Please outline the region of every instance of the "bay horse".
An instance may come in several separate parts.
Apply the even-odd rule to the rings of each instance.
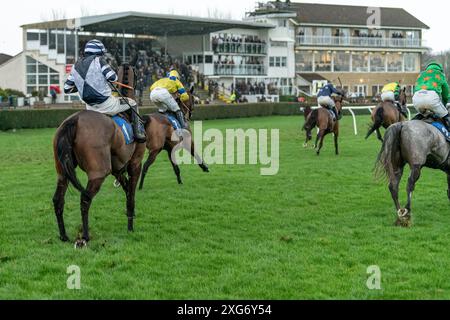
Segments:
[[[181,172],[179,166],[172,157],[173,149],[181,142],[172,140],[175,130],[166,116],[160,113],[154,113],[143,117],[146,121],[145,127],[147,136],[148,137],[146,146],[149,151],[149,156],[143,167],[141,178],[139,186],[139,190],[142,190],[144,185],[145,179],[149,169],[154,163],[156,161],[157,157],[163,150],[167,151],[172,166],[177,179],[178,184],[183,184],[181,176]],[[189,99],[187,102],[182,102],[179,98],[177,101],[185,117],[185,121],[188,127],[191,120],[193,109],[195,104],[194,87],[193,87],[188,91]],[[188,149],[190,149],[191,154],[196,160],[203,172],[208,173],[209,171],[207,164],[205,164],[201,156],[196,153],[193,140],[191,139]],[[190,129],[187,130],[191,133]]]
[[[53,198],[54,208],[60,235],[61,241],[65,242],[69,241],[66,231],[63,216],[66,192],[70,183],[81,193],[80,202],[82,222],[82,237],[76,241],[75,247],[85,247],[90,240],[89,231],[89,209],[94,198],[99,191],[107,176],[111,174],[116,177],[126,194],[127,203],[128,231],[134,231],[135,201],[135,193],[141,170],[141,163],[145,154],[145,143],[135,143],[127,145],[122,131],[112,118],[94,111],[83,110],[66,119],[57,130],[53,143],[55,164],[57,175],[57,187]],[[132,68],[125,66],[119,74],[127,84],[132,85]],[[76,170],[78,166],[87,174],[88,182],[86,188],[82,185],[77,177]],[[135,94],[130,89],[127,97],[131,97]]]
[[[330,112],[332,112],[324,107],[320,107],[314,110],[308,115],[305,123],[302,129],[306,131],[306,140],[304,144],[305,149],[308,145],[308,141],[312,140],[312,130],[317,126],[319,130],[314,147],[318,156],[320,155],[320,152],[323,146],[324,139],[327,134],[334,133],[335,154],[339,156],[339,148],[338,144],[339,132],[339,119],[332,116]],[[342,89],[338,89],[338,95],[333,95],[332,99],[335,101],[336,109],[340,115],[342,111],[342,106],[345,95],[345,93]]]
[[[394,124],[387,129],[382,147],[377,159],[375,170],[376,176],[386,175],[389,181],[389,189],[396,208],[398,217],[395,224],[398,226],[407,227],[411,225],[411,209],[412,195],[416,184],[420,177],[422,168],[425,167],[442,170],[447,176],[448,187],[447,194],[448,199],[450,200],[450,145],[441,132],[433,126],[421,120],[413,120],[406,122],[402,122]],[[408,164],[411,170],[407,185],[407,204],[403,209],[400,205],[398,196],[399,186],[403,173],[406,164]]]
[[[398,122],[402,122],[407,120],[394,103],[390,101],[382,102],[372,111],[371,116],[373,123],[370,127],[366,136],[365,139],[368,139],[375,131],[378,139],[383,143],[383,139],[380,130],[381,126],[386,129],[393,124]],[[406,105],[407,101],[406,92],[406,86],[401,91],[399,101],[401,105]]]

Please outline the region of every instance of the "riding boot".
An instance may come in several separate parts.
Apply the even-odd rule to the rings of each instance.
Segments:
[[[337,111],[337,108],[336,107],[332,107],[331,109],[335,115],[335,118],[338,120],[340,120],[342,117],[341,113]]]
[[[179,122],[182,129],[187,129],[183,112],[181,110],[177,110],[179,111],[176,111],[176,115],[177,119]]]
[[[144,125],[138,115],[138,111],[137,107],[133,107],[134,113],[132,110],[132,114],[131,117],[133,130],[136,142],[141,143],[145,143],[146,141],[146,134]]]
[[[422,120],[426,118],[420,113],[417,114],[417,115],[412,118],[412,120]]]

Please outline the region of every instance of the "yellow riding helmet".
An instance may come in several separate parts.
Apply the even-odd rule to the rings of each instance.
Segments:
[[[170,70],[169,77],[170,79],[175,78],[179,80],[180,80],[180,76],[177,70],[172,70],[171,72]]]

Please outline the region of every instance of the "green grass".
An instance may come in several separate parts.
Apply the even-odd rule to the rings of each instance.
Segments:
[[[149,174],[145,190],[137,195],[136,233],[129,234],[126,229],[124,193],[112,186],[113,179],[109,177],[90,209],[92,241],[86,250],[75,250],[72,244],[60,243],[51,200],[55,186],[51,142],[55,129],[47,129],[0,133],[0,299],[312,299],[450,299],[450,256],[448,251],[450,240],[450,216],[445,175],[437,171],[425,170],[414,195],[413,210],[414,226],[409,229],[394,228],[395,212],[386,184],[374,181],[372,170],[380,145],[373,136],[368,142],[362,139],[369,117],[358,117],[360,136],[353,136],[351,117],[343,120],[340,157],[335,157],[331,135],[327,137],[322,155],[318,158],[312,150],[301,148],[304,137],[300,130],[300,117],[271,117],[204,122],[204,128],[280,128],[280,173],[275,176],[260,176],[260,166],[211,166],[211,174],[205,174],[196,166],[182,166],[185,185],[178,186],[166,156],[162,154]],[[72,241],[80,229],[79,194],[72,188],[66,198],[66,225]],[[372,291],[366,288],[367,268],[371,265],[379,265],[382,273],[382,290]],[[73,291],[66,288],[68,265],[78,265],[81,269],[81,290]],[[405,186],[404,181],[401,186],[403,203]],[[85,183],[85,174],[79,173]]]

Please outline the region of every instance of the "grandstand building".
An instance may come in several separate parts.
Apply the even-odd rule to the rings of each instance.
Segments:
[[[162,77],[160,62],[165,63],[169,58],[191,66],[197,78],[202,77],[206,88],[209,83],[215,83],[226,94],[236,91],[251,98],[258,95],[284,95],[315,94],[320,86],[327,82],[338,84],[338,78],[348,91],[367,96],[376,94],[387,81],[400,81],[411,89],[420,70],[422,55],[426,50],[422,40],[422,30],[429,27],[402,9],[381,8],[381,23],[377,29],[369,29],[367,25],[369,14],[366,7],[311,4],[275,1],[261,4],[242,21],[131,12],[127,12],[23,25],[23,52],[0,65],[0,86],[19,90],[28,95],[48,95],[50,86],[59,85],[62,89],[65,78],[80,55],[85,42],[94,37],[104,41],[109,51],[109,57],[117,63],[127,62],[135,64],[139,61],[149,61]],[[78,99],[77,95],[62,95],[58,96],[59,102],[68,102]],[[147,67],[148,62],[141,62],[139,68]],[[147,80],[155,80],[155,74]]]

